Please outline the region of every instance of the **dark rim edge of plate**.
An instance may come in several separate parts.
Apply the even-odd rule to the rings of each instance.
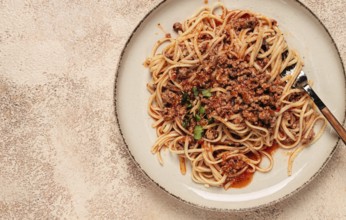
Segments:
[[[122,131],[119,120],[117,104],[117,89],[118,79],[120,68],[126,49],[131,41],[133,37],[139,28],[147,18],[163,4],[170,0],[163,0],[151,9],[139,22],[131,33],[124,46],[120,55],[115,75],[114,98],[113,97],[114,103],[116,120],[118,129],[124,143],[125,147],[133,161],[139,169],[149,181],[177,200],[194,207],[198,208],[212,211],[225,212],[239,212],[252,211],[268,207],[287,199],[295,194],[309,184],[313,180],[318,176],[334,154],[340,142],[340,138],[338,138],[331,152],[317,172],[304,183],[293,191],[273,201],[253,207],[232,209],[216,208],[201,205],[190,202],[183,199],[178,196],[173,194],[159,184],[154,180],[147,174],[136,160],[132,154],[129,148]],[[344,77],[344,85],[346,89],[346,79],[345,66],[341,57],[340,52],[336,43],[329,31],[323,23],[315,13],[303,3],[298,0],[294,1],[311,13],[315,19],[316,19],[326,32],[331,40],[333,45],[337,52],[337,54],[341,64]],[[346,110],[345,108],[344,117],[342,123],[343,127],[345,125],[346,115]]]

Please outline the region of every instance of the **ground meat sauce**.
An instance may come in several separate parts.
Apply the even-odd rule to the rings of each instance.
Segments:
[[[175,92],[169,90],[165,90],[162,94],[162,100],[165,105],[163,113],[163,116],[166,121],[169,121],[174,120],[175,117],[180,117],[186,114],[187,110],[184,106],[180,105],[181,99],[182,99],[182,95]]]
[[[230,159],[226,159],[227,154],[224,154],[223,161],[221,164],[222,165],[221,168],[223,172],[223,173],[227,173],[233,175],[241,171],[247,164],[239,157],[241,156],[231,157]],[[229,179],[228,181],[225,182],[229,182]]]
[[[244,172],[239,175],[235,176],[233,175],[241,171],[246,167],[248,166],[240,156],[232,157],[231,157],[227,159],[228,154],[224,154],[222,157],[223,161],[221,165],[222,174],[227,174],[227,177],[225,183],[230,183],[230,185],[234,188],[241,188],[249,184],[251,181],[253,177],[254,172],[250,172],[249,170],[245,170]],[[251,159],[256,159],[256,156],[252,153],[248,153],[246,156]]]
[[[238,34],[242,29],[248,29],[252,32],[259,23],[257,18],[252,15],[245,14],[237,20],[232,20],[226,25],[224,33],[226,37],[223,42],[224,44],[224,53],[221,54],[217,51],[211,50],[202,63],[194,68],[178,67],[171,69],[169,73],[170,79],[169,83],[163,89],[161,98],[164,106],[162,114],[166,121],[171,121],[177,119],[182,122],[182,126],[191,133],[194,133],[194,129],[198,126],[204,126],[214,122],[213,116],[217,116],[235,124],[245,125],[245,120],[256,126],[265,127],[272,132],[277,117],[276,114],[280,109],[280,101],[285,83],[279,76],[271,82],[269,82],[270,76],[265,72],[261,72],[248,64],[250,58],[248,55],[242,58],[235,57],[227,51],[232,51],[231,44],[228,39],[231,29],[235,30]],[[221,165],[222,173],[227,175],[227,179],[225,183],[231,183],[232,187],[241,187],[246,185],[251,181],[253,174],[247,170],[240,175],[233,177],[231,176],[248,166],[242,157],[232,157],[227,159],[222,157],[223,161]],[[215,139],[219,135],[215,127],[202,131],[201,137],[209,139]],[[255,60],[256,64],[262,68],[266,66],[269,62],[268,58]],[[173,24],[173,30],[177,33],[184,30],[181,23],[178,22]],[[199,43],[199,51],[204,54],[208,49],[208,43]],[[207,41],[212,37],[208,34],[204,33],[198,36],[198,40]],[[196,103],[200,103],[199,109],[193,114],[188,112]],[[191,138],[190,145],[197,143],[202,144],[204,140]],[[264,39],[261,48],[264,51],[269,50],[269,46]],[[211,92],[212,88],[222,88],[228,92]],[[182,87],[182,91],[175,86],[172,81],[179,83]],[[233,146],[242,146],[241,143],[229,143],[219,143],[222,144],[230,144]],[[167,58],[172,59],[173,54],[164,54]],[[182,149],[184,144],[182,140],[178,145]],[[186,46],[181,42],[180,47],[184,48]],[[234,138],[239,138],[236,134],[232,134]],[[232,118],[236,114],[241,117]],[[283,54],[282,56],[283,60],[287,54]],[[298,93],[296,99],[301,98]],[[284,117],[292,117],[289,115],[284,115]],[[295,99],[294,93],[291,98]],[[252,155],[245,155],[250,158]],[[305,138],[309,140],[311,136]],[[185,57],[189,54],[183,54]],[[291,120],[295,120],[293,116]]]
[[[231,26],[237,31],[241,31],[239,30],[250,28],[248,29],[252,30],[258,25],[258,21],[257,18],[252,15],[246,14],[243,15],[243,16],[238,19],[232,20],[231,21]]]
[[[272,82],[268,82],[270,76],[264,72],[260,72],[254,68],[249,66],[247,61],[224,55],[216,55],[208,57],[205,63],[200,67],[190,69],[185,67],[177,68],[171,70],[171,77],[183,87],[183,92],[180,91],[170,90],[168,85],[162,95],[162,99],[165,106],[163,113],[165,120],[173,120],[177,117],[183,121],[183,125],[189,132],[193,133],[195,126],[199,125],[204,126],[210,123],[214,116],[218,116],[236,124],[243,124],[247,121],[256,126],[260,126],[272,130],[275,124],[276,114],[280,109],[280,98],[282,94],[285,82],[279,77]],[[252,179],[253,173],[246,171],[240,175],[235,177],[230,177],[235,173],[243,169],[246,164],[241,158],[231,158],[233,159],[224,160],[221,168],[228,177],[225,183],[231,183],[232,187],[242,187],[247,185]],[[199,121],[192,115],[186,114],[191,107],[192,103],[196,102],[198,99],[205,110]],[[211,97],[205,97],[201,91],[218,87],[226,89],[227,93],[219,93],[211,92]],[[203,137],[209,139],[215,139],[218,135],[216,129],[208,129],[203,133]],[[297,98],[293,93],[292,99],[299,99],[301,95],[297,94]],[[230,119],[235,114],[242,116],[235,119]],[[195,144],[195,140],[191,140],[191,144]],[[192,80],[190,79],[192,75],[196,75]],[[283,117],[290,117],[288,114]],[[294,120],[293,116],[290,120]]]
[[[190,104],[196,99],[200,100],[202,105],[205,109],[205,116],[208,120],[214,116],[218,116],[230,121],[231,116],[235,114],[240,114],[242,118],[232,122],[237,124],[244,123],[245,120],[256,126],[260,126],[268,128],[273,127],[276,118],[275,111],[279,111],[280,105],[279,100],[281,96],[285,82],[278,78],[272,82],[268,82],[270,77],[268,74],[259,72],[254,68],[249,66],[247,62],[240,59],[230,58],[226,55],[209,57],[211,63],[207,62],[200,69],[177,68],[173,69],[171,73],[175,80],[182,85],[184,91],[187,95]],[[176,91],[165,91],[162,96],[163,101],[167,109],[175,109],[166,117],[172,119],[173,116],[179,117],[182,114],[178,114],[180,108],[185,106],[188,110],[188,106],[180,102],[182,95],[173,92]],[[200,92],[197,97],[193,93],[192,89],[197,87],[198,91],[219,87],[229,90],[226,93],[212,94],[211,97],[204,97]],[[192,80],[189,80],[193,73],[196,77]]]
[[[183,31],[182,24],[178,22],[177,22],[173,24],[173,30],[178,33],[178,31]]]

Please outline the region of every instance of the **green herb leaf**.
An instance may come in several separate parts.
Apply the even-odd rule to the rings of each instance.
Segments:
[[[186,114],[183,118],[182,125],[185,129],[186,128],[190,125],[190,121],[191,117],[190,119],[191,116],[187,114],[187,116]]]
[[[207,90],[202,90],[202,95],[205,97],[211,97],[212,96],[211,91],[210,89],[205,89]]]
[[[196,114],[195,117],[195,119],[197,122],[201,120],[201,119],[200,115]]]
[[[214,118],[211,118],[208,120],[208,124],[210,124],[214,123]]]
[[[205,108],[202,106],[200,106],[199,109],[199,114],[202,115],[205,113]]]
[[[182,123],[182,126],[185,128],[187,128],[189,124],[189,121],[188,120],[184,120]]]
[[[194,139],[198,140],[202,138],[203,130],[202,126],[198,125],[194,127]]]
[[[183,104],[183,105],[188,103],[189,102],[189,98],[188,93],[183,93],[182,96],[181,104]]]
[[[192,108],[192,104],[190,102],[187,106],[187,109],[191,109]]]
[[[199,93],[197,87],[193,87],[192,90],[195,97],[197,97]]]

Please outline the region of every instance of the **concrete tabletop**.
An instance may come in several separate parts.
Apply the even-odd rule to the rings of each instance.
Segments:
[[[57,218],[78,219],[329,219],[346,219],[346,149],[344,144],[340,144],[332,159],[317,178],[297,194],[273,206],[254,211],[242,213],[222,213],[198,209],[185,204],[173,198],[162,191],[147,179],[135,165],[127,153],[116,124],[113,93],[116,68],[122,48],[136,25],[160,0],[102,0],[98,1],[86,0],[44,0],[36,1],[0,0],[0,219],[53,219]],[[331,33],[340,51],[342,59],[346,64],[346,0],[303,0],[302,2],[318,16]]]

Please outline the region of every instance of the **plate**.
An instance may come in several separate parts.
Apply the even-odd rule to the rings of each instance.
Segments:
[[[150,149],[156,139],[155,129],[150,126],[154,122],[147,113],[149,93],[145,88],[150,79],[149,71],[142,64],[150,53],[156,41],[163,37],[162,31],[158,28],[158,24],[167,31],[173,33],[172,28],[173,23],[185,20],[201,7],[205,5],[203,0],[188,1],[184,0],[168,0],[162,2],[147,15],[143,19],[133,32],[122,53],[117,72],[116,91],[116,111],[119,128],[129,151],[136,164],[143,170],[145,174],[161,188],[178,199],[193,205],[211,209],[236,211],[253,209],[277,202],[296,192],[311,181],[321,170],[330,158],[337,147],[338,138],[329,126],[322,137],[314,144],[303,151],[294,162],[292,176],[287,176],[288,152],[280,149],[274,154],[274,166],[272,171],[265,174],[257,172],[249,185],[240,189],[207,188],[192,181],[189,169],[186,175],[181,175],[177,155],[172,155],[167,151],[163,152],[164,167],[160,165],[155,155],[151,154]],[[298,51],[305,63],[304,70],[314,82],[313,88],[341,122],[345,114],[345,76],[342,62],[334,42],[327,30],[313,13],[300,2],[292,0],[265,0],[261,1],[253,0],[232,0],[223,2],[228,9],[247,9],[260,13],[277,20],[280,28],[283,32],[290,47]],[[209,5],[216,3],[209,0]]]

